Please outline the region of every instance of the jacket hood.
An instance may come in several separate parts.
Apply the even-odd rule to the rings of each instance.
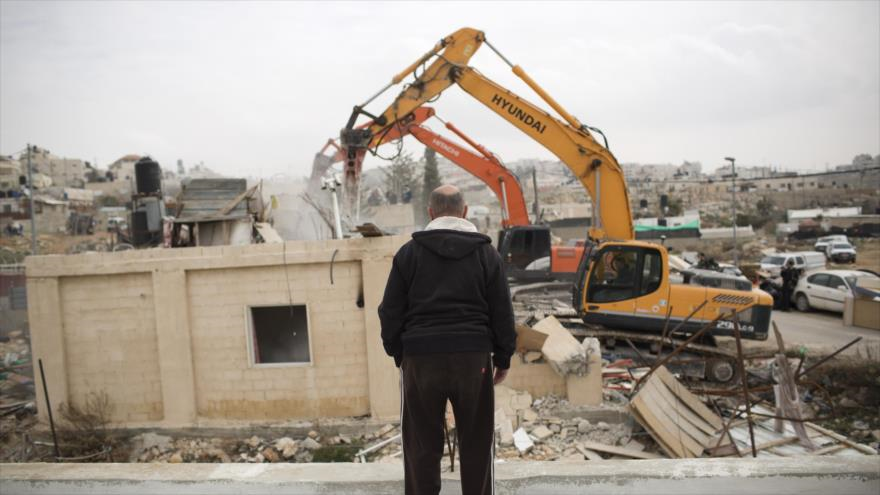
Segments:
[[[441,229],[446,230],[452,230],[476,233],[478,230],[475,225],[466,219],[457,217],[447,216],[441,216],[434,219],[426,226],[424,230],[437,230]]]
[[[459,259],[463,258],[484,245],[491,243],[491,239],[486,235],[475,232],[465,232],[449,229],[434,229],[413,233],[412,237],[415,242],[441,257],[452,259]]]

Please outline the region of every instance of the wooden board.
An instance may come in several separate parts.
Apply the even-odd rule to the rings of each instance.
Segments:
[[[665,367],[661,366],[654,372],[672,391],[677,396],[695,412],[717,430],[723,429],[722,420],[706,406],[691,392],[678,381]]]
[[[717,430],[704,420],[693,412],[689,407],[682,405],[679,408],[679,403],[677,399],[668,388],[661,382],[653,381],[649,380],[645,386],[655,390],[657,394],[666,405],[671,408],[675,408],[675,412],[682,416],[686,420],[688,424],[699,431],[691,434],[692,437],[702,439],[706,437],[707,439],[716,434]],[[701,443],[705,446],[705,441],[701,439]]]
[[[649,452],[637,451],[620,447],[608,445],[596,442],[587,441],[580,443],[584,448],[589,450],[623,456],[631,458],[644,459],[661,459],[664,457],[658,454]]]
[[[632,399],[631,404],[634,411],[634,415],[641,425],[645,427],[663,449],[670,457],[677,458],[694,457],[679,443],[677,435],[677,430],[669,428],[668,424],[660,419],[656,414],[653,407],[644,398],[640,392]]]
[[[691,452],[693,457],[699,457],[711,441],[711,437],[703,433],[680,414],[681,410],[688,409],[674,398],[661,398],[662,393],[656,389],[656,383],[644,389],[644,398],[655,405],[653,411],[658,419],[665,422],[668,430],[675,433],[679,444]]]
[[[721,418],[714,414],[664,368],[660,367],[644,383],[643,387],[631,400],[630,408],[635,418],[651,435],[668,455],[675,458],[689,458],[702,456],[703,452],[716,446],[717,432],[723,427]]]

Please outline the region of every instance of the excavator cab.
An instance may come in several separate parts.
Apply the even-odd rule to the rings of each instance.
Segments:
[[[549,277],[550,271],[551,240],[550,231],[547,226],[518,226],[500,231],[498,241],[499,250],[508,277],[520,279],[544,280]]]

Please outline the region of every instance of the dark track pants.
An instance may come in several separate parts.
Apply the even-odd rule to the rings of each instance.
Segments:
[[[445,353],[404,356],[401,367],[401,424],[405,480],[405,494],[410,495],[436,495],[441,489],[440,464],[445,444],[444,425],[447,398],[452,403],[459,443],[460,471],[463,495],[491,495],[494,491],[494,406],[493,369],[490,353],[472,352],[468,353]]]

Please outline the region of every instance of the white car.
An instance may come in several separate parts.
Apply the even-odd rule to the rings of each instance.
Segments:
[[[826,236],[820,237],[814,245],[814,250],[820,252],[827,253],[827,249],[829,245],[836,242],[843,243],[849,243],[848,239],[846,235],[830,235]]]
[[[817,252],[805,251],[799,252],[782,252],[769,255],[760,260],[760,268],[769,273],[772,277],[776,277],[780,276],[782,268],[787,264],[789,260],[793,261],[794,267],[800,270],[807,271],[826,268],[826,260],[825,255]]]
[[[835,241],[828,245],[826,249],[827,256],[832,262],[841,263],[845,262],[848,263],[855,263],[857,254],[853,246],[846,242],[841,242]]]
[[[880,278],[871,273],[853,270],[818,270],[808,273],[800,278],[793,294],[793,300],[798,310],[805,311],[812,309],[819,309],[843,313],[845,298],[848,294],[852,294],[856,279],[860,277],[867,277]]]

